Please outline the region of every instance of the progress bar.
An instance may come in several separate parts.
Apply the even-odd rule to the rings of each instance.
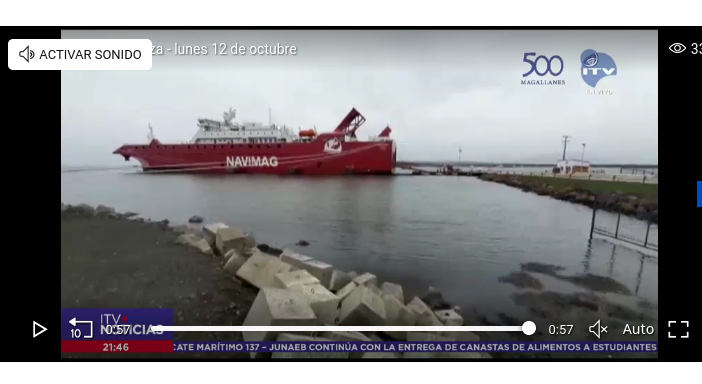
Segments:
[[[390,331],[401,332],[433,332],[458,331],[487,332],[522,332],[528,335],[532,335],[536,329],[535,323],[528,321],[521,326],[443,326],[439,327],[433,326],[165,326],[157,325],[151,326],[151,330],[158,332],[162,331],[195,332],[229,332],[236,331],[265,332],[269,331],[286,332],[322,332],[326,331],[365,332]]]

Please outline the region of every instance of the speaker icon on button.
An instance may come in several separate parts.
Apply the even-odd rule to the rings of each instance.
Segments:
[[[29,63],[29,60],[33,58],[34,58],[35,55],[33,51],[29,49],[29,47],[28,45],[25,49],[19,52],[19,56],[23,58]]]
[[[589,327],[589,332],[590,332],[596,335],[599,340],[601,333],[607,333],[607,326],[601,326],[600,324],[600,320],[598,320],[595,324]]]

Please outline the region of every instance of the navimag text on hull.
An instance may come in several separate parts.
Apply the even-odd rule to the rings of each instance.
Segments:
[[[182,144],[172,144],[162,143],[149,133],[149,145],[127,144],[112,152],[123,156],[127,161],[133,158],[139,161],[144,171],[149,172],[261,173],[268,174],[298,174],[321,175],[358,174],[392,174],[396,161],[396,145],[390,137],[391,128],[387,126],[379,136],[363,141],[357,139],[356,130],[365,122],[365,118],[354,108],[350,111],[333,132],[317,134],[316,129],[300,130],[296,135],[287,126],[266,125],[251,122],[233,123],[237,111],[231,109],[223,114],[223,121],[199,118],[198,124],[199,129],[190,142]]]

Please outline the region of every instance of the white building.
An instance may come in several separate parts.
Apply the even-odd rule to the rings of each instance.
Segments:
[[[556,165],[553,170],[554,173],[568,174],[583,173],[590,173],[590,163],[586,161],[576,160],[560,160]]]

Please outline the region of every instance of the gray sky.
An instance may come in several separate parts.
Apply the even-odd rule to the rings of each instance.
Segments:
[[[145,143],[150,122],[157,138],[164,142],[184,142],[195,134],[197,117],[219,118],[229,106],[237,109],[237,120],[268,122],[268,105],[272,107],[273,123],[331,131],[353,106],[368,119],[358,132],[361,138],[377,134],[389,123],[398,146],[398,160],[456,160],[459,145],[463,148],[462,159],[478,161],[548,161],[560,158],[562,150],[561,135],[572,135],[568,157],[581,158],[581,143],[587,143],[586,158],[594,162],[658,163],[658,32],[650,31],[382,31],[263,30],[248,31],[63,31],[62,38],[150,38],[153,44],[173,49],[175,44],[208,46],[207,56],[176,56],[173,51],[154,57],[151,71],[61,71],[61,163],[74,165],[101,164],[123,164],[122,158],[110,153],[124,143]],[[617,64],[617,75],[601,79],[596,90],[612,90],[612,95],[587,95],[591,88],[581,79],[579,57],[586,48],[609,54]],[[566,85],[521,85],[522,76],[530,67],[521,60],[526,51],[549,57],[559,55],[565,63],[560,77],[529,75],[528,80],[565,79]],[[296,56],[215,56],[212,44],[243,45],[296,45]],[[543,59],[537,69],[544,71]]]

